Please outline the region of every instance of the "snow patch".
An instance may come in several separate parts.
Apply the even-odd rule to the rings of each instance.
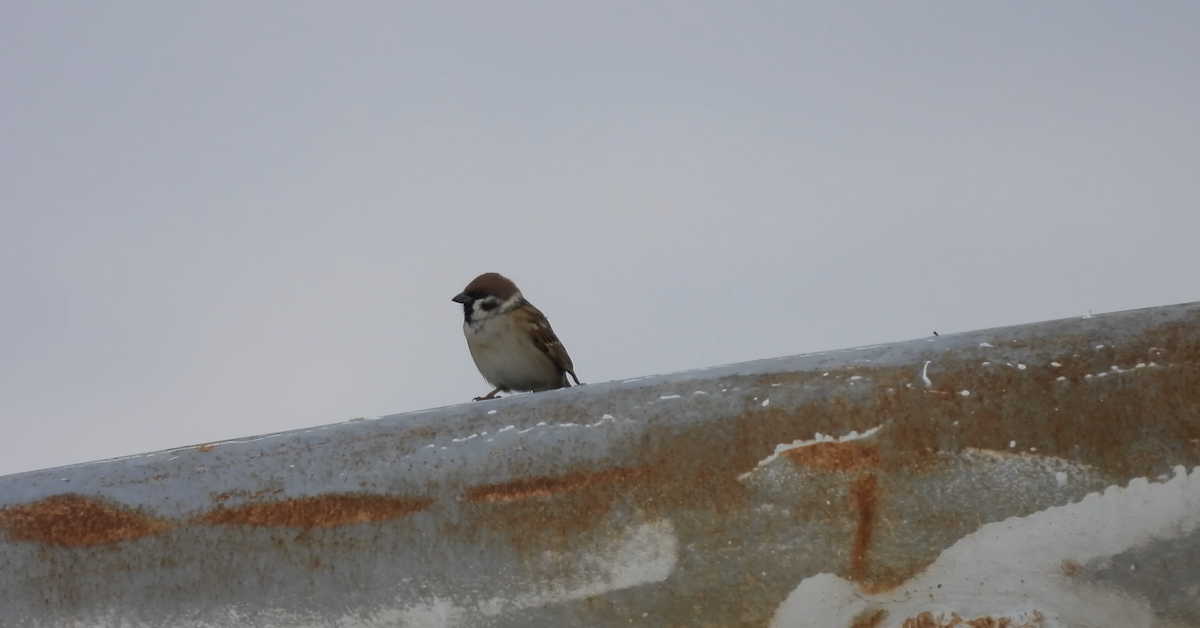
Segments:
[[[777,444],[775,448],[775,452],[757,463],[756,468],[766,465],[778,458],[781,453],[789,450],[827,442],[838,443],[865,439],[873,436],[883,425],[879,425],[861,433],[853,431],[841,437],[835,437],[818,433],[810,440],[796,440],[791,443]],[[738,479],[747,478],[750,472],[740,475]]]
[[[859,589],[853,582],[827,572],[804,579],[778,608],[770,625],[774,628],[848,627],[866,613],[886,613],[886,626],[897,626],[924,613],[940,618],[956,612],[967,621],[975,617],[1008,618],[1047,628],[1075,626],[1158,626],[1158,619],[1148,602],[1121,592],[1073,581],[1069,569],[1121,553],[1159,539],[1179,538],[1192,534],[1200,523],[1200,469],[1189,474],[1179,465],[1173,478],[1159,484],[1136,478],[1123,488],[1112,485],[1102,493],[1091,493],[1078,502],[983,526],[945,550],[929,567],[897,589],[875,595]],[[1060,485],[1068,481],[1065,472],[1055,473]]]
[[[678,542],[670,520],[658,520],[625,530],[616,540],[579,552],[565,553],[549,552],[546,557],[549,562],[566,565],[565,573],[560,572],[554,579],[537,578],[531,575],[522,575],[522,570],[513,570],[509,577],[497,580],[496,587],[500,589],[480,593],[491,594],[473,599],[451,600],[436,597],[384,612],[405,628],[455,628],[484,625],[490,619],[525,609],[541,607],[594,597],[615,591],[663,581],[674,572],[678,559]]]

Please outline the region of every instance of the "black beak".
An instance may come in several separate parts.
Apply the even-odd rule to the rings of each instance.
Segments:
[[[460,293],[452,298],[452,301],[462,304],[466,304],[470,302],[471,298],[465,293]]]

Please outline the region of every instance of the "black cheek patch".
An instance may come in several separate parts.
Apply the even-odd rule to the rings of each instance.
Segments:
[[[495,309],[499,306],[499,303],[493,300],[486,300],[481,303],[481,308],[485,311],[491,311]]]

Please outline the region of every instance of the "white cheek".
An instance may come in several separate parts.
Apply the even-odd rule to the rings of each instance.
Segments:
[[[498,305],[489,310],[484,308],[482,301],[475,301],[472,305],[472,321],[479,322],[489,319],[497,315],[500,310]]]

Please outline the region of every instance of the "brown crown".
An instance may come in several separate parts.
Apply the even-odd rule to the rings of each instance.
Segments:
[[[519,291],[516,285],[509,279],[498,273],[484,273],[476,278],[467,285],[463,292],[468,294],[477,293],[494,296],[503,301],[508,299]]]

